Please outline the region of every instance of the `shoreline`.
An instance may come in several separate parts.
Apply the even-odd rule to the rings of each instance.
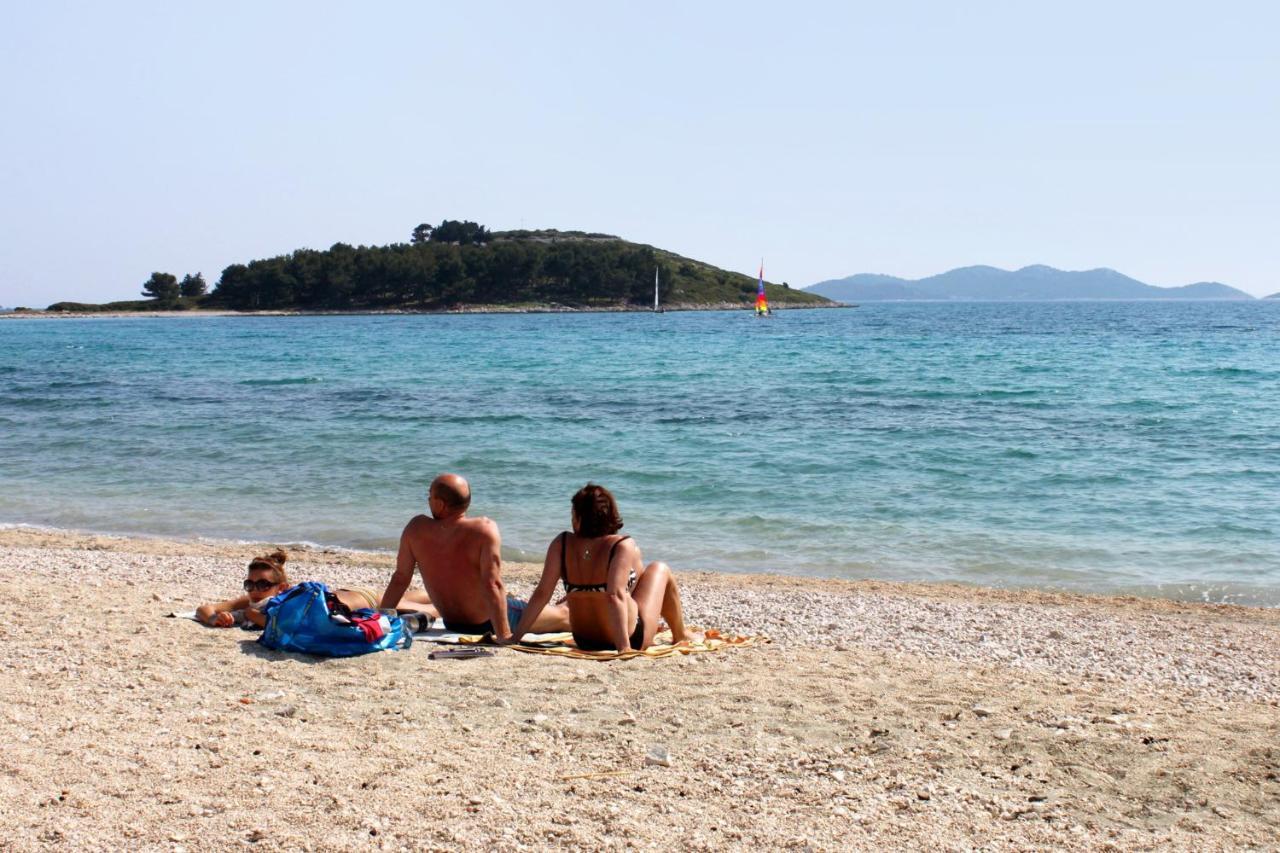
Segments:
[[[550,305],[524,306],[477,305],[443,309],[405,309],[401,308],[352,310],[268,310],[240,311],[220,309],[197,309],[170,311],[157,310],[143,311],[48,311],[41,309],[0,312],[0,319],[25,319],[162,318],[320,316],[387,316],[497,314],[536,314],[655,313],[651,308],[642,306],[605,306],[577,307]],[[751,304],[731,303],[709,303],[662,306],[660,313],[711,311],[737,311],[753,313]],[[817,303],[782,303],[770,303],[777,311],[856,308],[856,304],[839,302]]]
[[[1112,615],[1121,618],[1173,619],[1204,624],[1235,623],[1275,631],[1280,641],[1280,609],[1237,604],[1188,601],[1125,594],[1113,595],[1024,588],[989,587],[963,583],[828,578],[768,573],[677,570],[680,581],[722,595],[763,593],[789,598],[797,596],[823,599],[877,597],[932,603],[1005,609],[1023,607]],[[300,542],[235,540],[201,537],[196,539],[104,533],[22,525],[0,525],[0,549],[50,550],[143,555],[153,558],[171,554],[230,563],[233,577],[252,556],[283,547],[290,555],[290,573],[297,564],[329,574],[325,582],[356,582],[382,589],[394,568],[395,551],[373,551]],[[721,620],[711,627],[727,627],[740,633],[763,632],[776,642],[805,642],[803,637],[810,629],[814,636],[839,634],[839,625],[798,623],[796,631],[778,627],[796,621],[784,614],[770,614],[762,624]],[[527,595],[538,580],[542,566],[538,563],[503,559],[503,574],[516,595]],[[1280,708],[1280,663],[1268,683],[1274,682],[1274,703]],[[1280,662],[1280,643],[1276,644],[1276,659]],[[415,574],[414,586],[422,584]]]
[[[879,587],[907,590],[924,595],[930,590],[938,590],[952,596],[980,595],[987,599],[1057,602],[1076,600],[1087,603],[1122,602],[1136,606],[1148,602],[1157,610],[1186,606],[1216,608],[1237,608],[1243,612],[1260,611],[1275,613],[1280,620],[1280,604],[1209,600],[1192,590],[1183,598],[1167,594],[1163,588],[1194,587],[1193,582],[1172,582],[1098,591],[1031,583],[998,586],[963,580],[905,580],[871,576],[843,577],[775,571],[700,568],[679,564],[680,573],[716,578],[770,581]],[[273,548],[277,546],[312,554],[341,554],[367,564],[390,565],[396,555],[394,546],[380,549],[302,540],[281,540],[277,542],[201,535],[182,537],[159,533],[81,528],[62,528],[43,524],[0,520],[0,546],[7,542],[6,534],[28,532],[35,541],[154,542],[178,547],[209,548],[217,554],[240,547]],[[504,566],[540,567],[533,554],[504,546],[504,550],[517,552],[502,557]]]
[[[677,566],[678,572],[732,584],[734,579],[744,579],[744,583],[759,583],[832,585],[833,589],[854,589],[903,590],[912,594],[981,599],[988,601],[1055,603],[1077,602],[1096,606],[1119,605],[1150,608],[1158,613],[1185,607],[1221,608],[1226,611],[1273,613],[1280,625],[1280,605],[1261,605],[1224,601],[1208,601],[1201,597],[1178,598],[1159,593],[1157,585],[1139,588],[1103,590],[1099,592],[1033,584],[1008,585],[1004,588],[965,580],[903,580],[862,575],[855,578],[740,569],[706,569],[696,566]],[[40,547],[62,547],[58,543],[93,542],[95,548],[114,549],[122,542],[130,549],[140,548],[142,543],[155,543],[155,548],[194,548],[217,556],[240,551],[244,548],[282,548],[326,561],[330,558],[354,565],[393,566],[397,548],[369,548],[316,542],[306,539],[270,540],[229,538],[199,534],[183,537],[166,534],[80,528],[64,528],[21,521],[0,521],[0,544],[29,541]],[[514,566],[535,576],[542,566],[531,556],[502,556],[503,567]]]

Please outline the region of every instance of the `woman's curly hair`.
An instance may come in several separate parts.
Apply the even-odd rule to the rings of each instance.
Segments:
[[[615,498],[607,488],[589,482],[573,496],[571,503],[579,521],[579,534],[588,539],[615,533],[623,527],[623,520],[619,513]]]
[[[265,556],[255,557],[248,565],[248,571],[261,570],[266,570],[272,573],[271,577],[272,581],[278,584],[287,584],[288,581],[284,566],[288,559],[288,555],[285,551],[278,549],[274,552]]]

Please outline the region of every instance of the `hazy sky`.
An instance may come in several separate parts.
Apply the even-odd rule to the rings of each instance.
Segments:
[[[609,232],[750,274],[764,256],[768,278],[797,286],[862,271],[919,277],[976,262],[1012,268],[1036,262],[1074,270],[1107,265],[1158,286],[1216,279],[1260,295],[1280,290],[1280,3],[712,3],[249,3],[7,3],[0,32],[0,304],[42,307],[53,301],[134,298],[151,271],[203,272],[212,285],[226,265],[306,247],[403,242],[417,223],[464,217],[494,228],[551,227]]]

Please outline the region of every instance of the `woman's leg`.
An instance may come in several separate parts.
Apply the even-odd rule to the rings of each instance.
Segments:
[[[659,614],[666,621],[672,632],[673,640],[679,642],[687,639],[679,593],[673,573],[667,563],[655,562],[648,565],[641,574],[631,596],[637,603],[638,613],[644,624],[644,647],[650,645],[657,630]]]
[[[438,612],[432,604],[428,595],[424,590],[409,589],[395,605],[395,609],[406,610],[411,610],[428,614],[432,618],[438,618]]]

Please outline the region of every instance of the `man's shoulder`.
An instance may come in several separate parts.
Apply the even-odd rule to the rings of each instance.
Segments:
[[[420,534],[434,527],[436,523],[434,519],[426,515],[419,514],[410,519],[407,523],[404,529],[404,535]]]
[[[466,528],[479,536],[483,536],[487,538],[497,538],[499,535],[499,528],[496,522],[487,517],[465,518],[463,522],[468,527]]]

